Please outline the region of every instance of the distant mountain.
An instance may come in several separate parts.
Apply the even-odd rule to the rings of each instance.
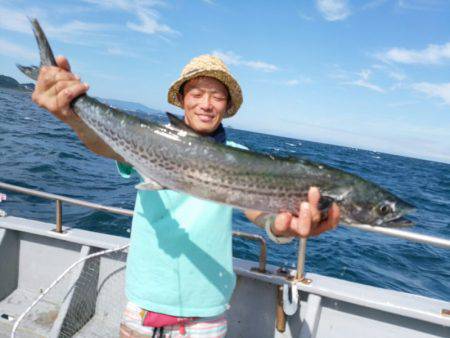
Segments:
[[[139,103],[127,101],[105,98],[95,97],[100,101],[114,107],[131,112],[138,116],[146,118],[151,117],[155,117],[157,121],[164,120],[165,116],[165,112],[151,108]],[[3,75],[0,75],[0,88],[6,88],[23,91],[33,91],[35,87],[34,83],[25,83],[21,84],[15,79],[11,77]]]
[[[28,83],[20,84],[18,81],[11,77],[3,75],[0,75],[0,87],[18,90],[25,91],[33,91],[34,89],[34,84],[32,83]]]
[[[164,114],[164,112],[154,109],[148,107],[144,105],[139,103],[119,100],[106,98],[101,98],[97,97],[97,99],[114,107],[125,110],[137,112],[145,113],[153,115],[159,115]]]

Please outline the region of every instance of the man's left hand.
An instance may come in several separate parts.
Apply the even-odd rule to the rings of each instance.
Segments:
[[[335,228],[338,224],[340,216],[340,211],[338,206],[333,202],[328,211],[327,217],[325,220],[321,220],[321,213],[318,207],[320,196],[319,188],[311,187],[308,193],[308,202],[302,202],[299,207],[299,213],[297,217],[288,212],[280,213],[276,216],[275,221],[271,228],[273,234],[279,237],[297,236],[302,237],[316,236],[325,231]]]

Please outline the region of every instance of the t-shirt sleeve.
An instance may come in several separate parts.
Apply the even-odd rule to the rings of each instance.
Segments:
[[[122,177],[126,178],[130,178],[136,171],[135,170],[131,165],[124,163],[116,161],[116,165],[119,173]]]

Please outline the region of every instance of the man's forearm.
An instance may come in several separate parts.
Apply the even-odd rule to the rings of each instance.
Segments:
[[[121,162],[125,162],[125,160],[119,155],[108,145],[91,129],[80,119],[68,122],[69,126],[75,131],[79,138],[87,148],[96,154],[102,156]]]

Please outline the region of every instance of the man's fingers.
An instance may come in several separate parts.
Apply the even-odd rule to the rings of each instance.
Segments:
[[[70,103],[73,99],[85,93],[86,93],[89,88],[88,84],[84,83],[77,82],[73,82],[75,83],[65,88],[61,91],[58,94],[58,99],[65,100],[66,100]]]
[[[320,222],[321,218],[321,214],[318,208],[319,203],[320,199],[320,193],[318,188],[316,187],[311,187],[308,192],[308,201],[310,205],[312,221],[312,223],[316,225]]]
[[[308,202],[302,202],[300,206],[299,218],[293,218],[291,222],[291,230],[298,236],[303,237],[307,237],[310,235],[311,231],[312,220],[311,213],[311,208]]]
[[[65,70],[69,72],[71,71],[70,65],[67,59],[63,56],[57,56],[55,59],[56,62],[59,67],[64,69]]]
[[[328,230],[336,228],[339,222],[340,216],[340,210],[336,203],[333,203],[329,209],[328,211],[328,215],[327,219],[319,224],[316,228],[312,229],[311,234],[311,235],[315,236],[320,234]]]
[[[67,71],[59,71],[55,74],[54,79],[55,82],[62,81],[67,81],[69,80],[78,81],[80,80],[79,76]]]
[[[41,69],[38,79],[37,86],[40,91],[45,91],[51,89],[58,81],[75,80],[79,80],[78,76],[63,69],[56,67],[46,66]]]
[[[54,87],[55,87],[55,89],[56,95],[57,95],[64,90],[67,89],[74,87],[79,84],[83,84],[80,81],[76,80],[68,79],[70,80],[61,80],[56,83]]]
[[[292,214],[288,213],[284,212],[286,213],[279,213],[276,217],[273,228],[274,235],[278,236],[282,234],[287,230],[289,229],[292,218]]]

